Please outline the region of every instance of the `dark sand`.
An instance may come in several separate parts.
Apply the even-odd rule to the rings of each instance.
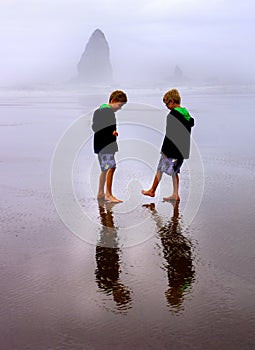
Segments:
[[[125,161],[117,169],[114,188],[116,195],[127,201],[127,206],[98,203],[93,196],[87,182],[88,169],[82,160],[95,157],[83,150],[77,160],[74,176],[76,193],[82,208],[99,226],[94,233],[98,240],[98,246],[85,242],[69,231],[60,219],[53,204],[50,186],[50,163],[57,142],[68,126],[83,113],[89,111],[106,99],[107,95],[96,94],[88,96],[83,92],[61,91],[16,91],[2,92],[0,140],[1,148],[0,170],[1,202],[1,322],[0,344],[2,350],[90,349],[253,349],[255,341],[255,285],[254,281],[255,245],[254,235],[255,217],[255,188],[254,93],[245,89],[239,96],[240,90],[183,89],[183,105],[189,107],[197,121],[193,136],[197,143],[203,160],[205,187],[199,211],[190,225],[185,228],[183,215],[187,199],[189,177],[185,166],[181,175],[181,201],[178,207],[162,201],[162,197],[171,193],[171,182],[165,175],[160,190],[155,199],[143,198],[138,191],[150,184],[151,176],[141,164],[133,162],[131,168]],[[153,104],[159,108],[163,91],[130,91],[127,95],[135,102]],[[133,225],[129,233],[143,242],[125,249],[121,240],[126,228]]]

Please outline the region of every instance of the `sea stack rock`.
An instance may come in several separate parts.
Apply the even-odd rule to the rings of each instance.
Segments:
[[[177,64],[174,70],[174,79],[177,81],[179,81],[183,79],[184,78],[182,70],[180,69],[178,65]]]
[[[78,69],[79,81],[86,83],[98,83],[103,84],[111,82],[112,78],[112,68],[110,60],[110,53],[109,46],[105,37],[104,33],[100,30],[96,29],[91,36],[87,44],[79,62],[77,67]]]

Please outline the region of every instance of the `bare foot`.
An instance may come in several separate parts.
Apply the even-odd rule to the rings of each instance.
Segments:
[[[155,192],[154,192],[151,190],[146,190],[148,191],[143,190],[140,192],[144,195],[151,196],[149,197],[154,197],[155,196]]]
[[[166,201],[171,202],[176,201],[180,201],[180,197],[175,195],[172,195],[168,197],[163,197],[163,200]]]
[[[121,200],[116,198],[115,196],[111,195],[105,195],[105,200],[112,203],[120,203],[124,201]]]

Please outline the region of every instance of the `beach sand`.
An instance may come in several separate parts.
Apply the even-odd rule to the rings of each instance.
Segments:
[[[183,98],[183,105],[189,108],[196,121],[193,136],[201,156],[204,173],[204,188],[201,204],[189,226],[185,225],[185,208],[189,199],[190,175],[187,166],[183,166],[180,183],[181,201],[178,206],[163,202],[162,197],[171,193],[171,179],[164,175],[159,191],[154,199],[141,196],[140,190],[149,186],[153,176],[153,169],[139,159],[121,160],[121,144],[125,145],[125,139],[132,138],[132,130],[136,117],[136,110],[130,125],[123,123],[120,127],[119,163],[114,180],[115,195],[125,200],[123,204],[98,203],[94,196],[99,172],[98,164],[88,141],[80,151],[74,166],[74,190],[81,209],[91,222],[82,237],[71,232],[59,216],[53,202],[50,183],[50,174],[54,150],[65,131],[82,115],[90,112],[107,99],[108,91],[97,90],[92,94],[85,91],[68,89],[48,90],[1,90],[0,157],[1,215],[1,302],[1,350],[56,349],[252,349],[255,341],[254,261],[255,191],[254,88],[180,88]],[[127,89],[128,97],[146,113],[147,105],[162,109],[162,118],[168,114],[161,102],[165,89]],[[153,165],[157,160],[157,148],[160,144],[160,134],[156,134],[151,158]],[[125,108],[116,115],[119,122]]]

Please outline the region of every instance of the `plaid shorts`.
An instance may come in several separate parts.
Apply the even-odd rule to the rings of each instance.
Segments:
[[[180,169],[183,163],[183,159],[179,159],[167,158],[165,155],[161,154],[161,156],[160,160],[158,164],[157,171],[163,172],[169,175],[174,175],[178,173],[180,173]]]
[[[116,164],[114,154],[106,153],[107,154],[99,153],[98,156],[99,163],[100,165],[101,171],[106,171],[111,168],[115,168],[116,166]]]

